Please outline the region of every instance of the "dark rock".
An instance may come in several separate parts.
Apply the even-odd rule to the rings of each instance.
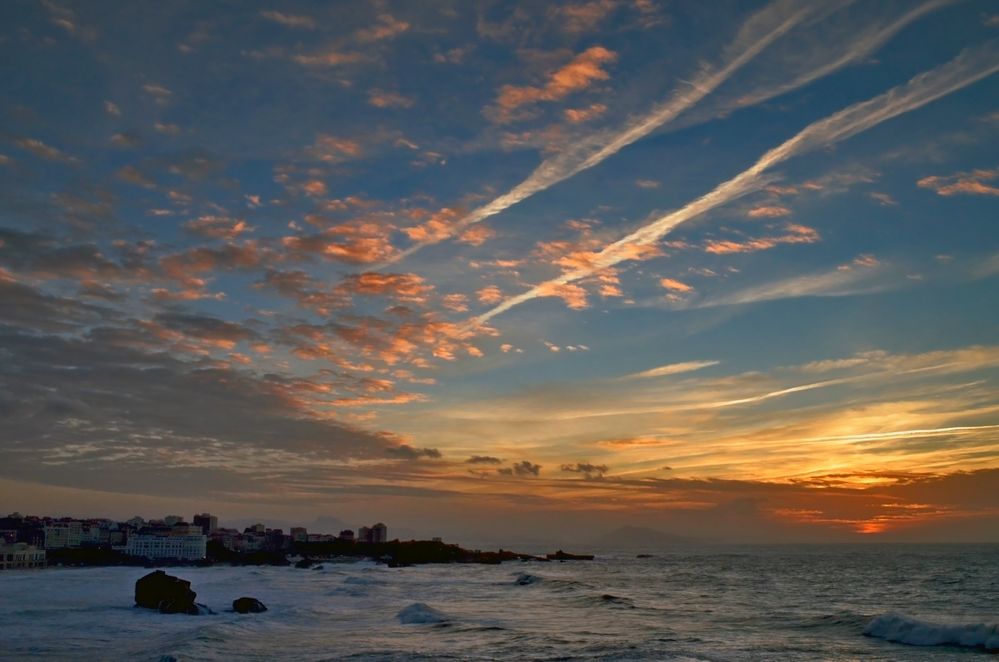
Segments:
[[[137,580],[135,584],[135,601],[137,606],[158,610],[162,613],[184,613],[194,615],[204,613],[194,601],[196,597],[196,593],[190,589],[190,582],[167,574],[161,570],[157,570]]]
[[[546,557],[549,560],[565,561],[570,560],[593,560],[595,555],[585,554],[573,554],[565,552],[561,549],[552,554],[547,554]]]
[[[241,614],[254,613],[259,613],[267,611],[267,607],[261,602],[258,599],[250,597],[241,597],[233,601],[232,606],[233,611]]]

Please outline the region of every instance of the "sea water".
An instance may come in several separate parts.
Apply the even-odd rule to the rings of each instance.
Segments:
[[[646,550],[652,557],[639,559],[634,551],[599,554],[594,562],[516,562],[499,565],[429,565],[393,569],[367,561],[325,562],[319,570],[288,567],[241,567],[173,568],[168,571],[191,581],[200,601],[216,612],[213,616],[166,615],[133,606],[134,581],[149,571],[142,568],[58,568],[0,572],[0,660],[72,660],[328,660],[351,659],[396,660],[463,659],[496,660],[935,660],[988,658],[999,645],[999,545],[844,545],[836,546],[711,547]],[[270,609],[265,613],[241,615],[227,611],[233,599],[246,595],[261,599]]]

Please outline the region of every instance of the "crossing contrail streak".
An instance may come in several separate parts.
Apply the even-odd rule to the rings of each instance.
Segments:
[[[824,5],[810,4],[799,6],[786,2],[774,2],[750,17],[739,31],[725,64],[718,69],[705,71],[691,80],[679,79],[683,87],[643,117],[616,131],[603,131],[545,160],[523,181],[507,192],[462,217],[447,230],[446,234],[422,241],[398,253],[379,265],[379,269],[403,260],[425,247],[458,235],[466,228],[498,214],[532,196],[599,164],[625,147],[647,136],[695,106],[738,71],[797,25],[821,12],[821,18],[854,3],[855,0],[839,0]],[[855,35],[840,56],[831,58],[786,82],[760,90],[741,98],[736,106],[725,110],[757,104],[808,84],[870,54],[908,24],[929,13],[958,0],[930,0],[914,7],[893,22],[881,28],[872,27]]]
[[[787,2],[775,2],[756,13],[745,23],[736,39],[734,53],[723,67],[717,70],[704,72],[692,81],[685,81],[681,90],[675,91],[671,97],[643,117],[627,125],[623,130],[602,133],[544,161],[523,181],[510,190],[464,216],[451,227],[446,237],[438,237],[418,243],[397,254],[379,266],[381,268],[398,262],[427,246],[456,235],[469,226],[487,219],[552,186],[596,165],[622,149],[647,135],[695,105],[775,41],[820,8],[818,4],[808,4],[797,6]],[[834,9],[850,4],[853,0],[841,0],[831,5]],[[826,12],[830,11],[830,5],[821,8]]]
[[[980,47],[964,51],[953,60],[867,101],[860,102],[808,126],[790,139],[767,152],[751,167],[680,209],[660,217],[595,253],[587,266],[570,271],[508,299],[468,322],[470,326],[481,324],[521,303],[543,296],[550,296],[561,286],[589,277],[602,270],[636,257],[641,248],[655,243],[678,226],[715,208],[758,189],[766,183],[765,172],[777,164],[821,146],[827,146],[855,135],[892,118],[920,107],[999,71],[999,49],[994,40]]]

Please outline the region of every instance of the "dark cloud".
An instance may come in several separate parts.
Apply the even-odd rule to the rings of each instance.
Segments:
[[[302,473],[318,476],[324,471],[311,466],[324,461],[383,457],[390,438],[317,417],[297,398],[296,381],[274,374],[259,375],[233,369],[210,358],[185,359],[169,354],[167,344],[136,321],[125,318],[113,310],[47,294],[20,283],[0,280],[0,431],[0,453],[5,459],[0,476],[54,485],[175,496],[206,495],[220,489],[234,495],[265,491]],[[156,316],[157,324],[197,337],[237,340],[255,336],[246,327],[207,316],[166,311]]]
[[[115,312],[107,307],[88,304],[72,299],[46,294],[21,283],[4,280],[0,276],[0,329],[4,326],[19,327],[44,332],[70,331],[82,324],[99,322],[113,316]]]
[[[178,312],[164,312],[156,315],[153,320],[167,329],[180,333],[186,336],[217,343],[233,344],[243,341],[250,341],[258,338],[258,334],[245,325],[208,316]]]
[[[561,471],[566,472],[583,474],[587,479],[596,478],[601,478],[610,468],[606,465],[597,465],[587,462],[578,462],[574,464],[564,464],[560,466]]]
[[[441,457],[440,451],[434,448],[416,448],[406,444],[403,444],[396,447],[392,447],[385,449],[385,454],[390,457],[407,460],[415,460],[423,458],[437,459]]]
[[[517,476],[523,477],[528,476],[539,476],[542,466],[538,464],[534,464],[527,460],[522,461],[514,464],[509,467],[497,469],[497,473],[504,475]]]
[[[502,459],[490,456],[485,456],[475,455],[466,460],[466,463],[473,464],[502,464]]]

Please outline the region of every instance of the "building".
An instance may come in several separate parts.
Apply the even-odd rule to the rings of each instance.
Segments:
[[[218,519],[216,516],[205,513],[200,514],[195,514],[193,517],[193,523],[198,526],[200,526],[203,534],[206,535],[210,535],[218,529]]]
[[[370,527],[359,527],[357,535],[357,542],[368,543],[382,543],[387,542],[387,526],[380,522]]]
[[[292,527],[290,530],[290,536],[292,541],[297,543],[304,542],[308,542],[308,533],[306,527]]]
[[[130,535],[123,551],[129,555],[149,559],[169,559],[194,561],[206,558],[207,538],[204,534],[190,535],[174,535],[170,533],[152,532],[154,533],[141,533]]]
[[[44,545],[45,549],[79,548],[83,541],[83,526],[82,522],[73,520],[56,521],[44,527],[45,538]]]
[[[0,569],[12,569],[41,568],[46,566],[46,551],[25,543],[0,544]]]
[[[168,515],[162,520],[166,526],[172,526],[179,523],[184,522],[183,517],[176,515]]]
[[[342,542],[349,542],[351,543],[355,541],[355,535],[353,530],[347,529],[343,530],[339,533],[338,540]]]

